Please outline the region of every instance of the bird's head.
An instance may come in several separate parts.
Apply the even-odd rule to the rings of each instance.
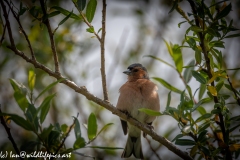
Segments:
[[[148,73],[146,68],[143,66],[141,65],[143,64],[135,63],[133,64],[132,64],[128,67],[126,71],[123,72],[123,73],[128,75],[128,79],[130,80],[139,79],[149,79]]]

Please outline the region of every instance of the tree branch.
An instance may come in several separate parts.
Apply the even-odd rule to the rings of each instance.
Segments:
[[[55,66],[55,71],[57,74],[61,74],[60,73],[58,58],[56,48],[54,39],[54,35],[51,28],[49,20],[47,17],[47,15],[45,7],[44,0],[40,0],[41,7],[43,12],[43,21],[44,19],[43,23],[46,25],[50,39],[51,47],[53,55]]]
[[[105,43],[106,27],[106,0],[103,0],[102,18],[102,32],[100,44],[101,48],[101,70],[102,82],[102,86],[103,90],[104,100],[109,100],[108,96],[106,80],[105,65]]]
[[[156,141],[162,144],[168,148],[168,149],[176,154],[180,157],[186,160],[192,160],[192,159],[187,153],[182,151],[173,144],[170,141],[163,137],[158,135],[146,125],[145,125],[134,119],[130,117],[124,113],[118,110],[116,107],[109,103],[109,101],[101,99],[88,92],[88,91],[85,86],[78,86],[72,81],[66,79],[60,83],[66,84],[65,85],[74,90],[74,91],[83,95],[89,100],[94,102],[99,105],[105,108],[122,119],[137,127],[150,136]],[[10,23],[8,19],[6,9],[4,6],[3,1],[0,0],[0,2],[3,7],[4,16],[5,18],[8,31],[9,38],[11,42],[11,46],[7,47],[12,50],[15,54],[21,57],[29,63],[33,64],[35,68],[38,68],[49,74],[51,76],[57,78],[55,79],[60,79],[64,78],[61,74],[53,71],[37,61],[35,61],[32,59],[28,57],[21,51],[16,48],[12,34],[12,29],[11,31]]]
[[[94,102],[110,111],[114,114],[118,116],[122,119],[129,122],[131,124],[136,126],[150,136],[156,141],[157,141],[165,146],[180,157],[186,160],[192,160],[192,159],[187,153],[182,151],[175,146],[170,141],[163,137],[158,135],[147,126],[121,112],[114,106],[107,101],[101,99],[95,96],[89,92],[88,91],[85,86],[77,86],[73,81],[67,80],[63,80],[65,81],[60,82],[66,85],[70,88],[74,90],[74,91],[83,95],[89,100]],[[63,76],[54,72],[45,66],[40,63],[29,58],[22,52],[18,50],[15,48],[9,47],[15,54],[21,57],[28,62],[32,64],[37,68],[41,69],[47,73],[51,76],[57,78],[55,79],[60,79],[64,78]]]
[[[204,39],[205,35],[204,33],[200,32],[198,32],[199,37],[200,41],[200,45],[202,49],[202,50],[206,63],[208,78],[211,79],[212,77],[212,70],[210,64],[210,60],[208,56],[208,52],[206,48]],[[223,114],[221,112],[218,114],[220,121],[219,125],[224,136],[223,136],[225,144],[227,142],[226,137],[227,136],[226,133],[225,127]],[[194,16],[196,26],[197,26],[201,28],[199,20],[197,15],[198,15],[197,11],[195,7],[195,4],[193,0],[188,0],[189,3],[192,9]],[[232,160],[232,156],[228,146],[226,149],[226,159]],[[219,103],[217,96],[213,96],[214,101],[215,103]],[[211,86],[215,87],[214,80],[211,84]],[[204,28],[204,24],[205,22],[203,18],[203,30],[205,30]],[[218,109],[220,110],[219,106]],[[203,1],[202,2],[203,4]]]
[[[19,25],[19,27],[25,38],[28,44],[28,46],[30,50],[31,55],[33,60],[36,60],[32,47],[32,46],[28,37],[28,36],[23,28],[19,18],[19,16],[17,16],[13,9],[13,8],[7,0],[5,0],[5,1],[10,9],[11,9],[11,11],[14,17],[18,23]]]
[[[6,131],[8,135],[8,137],[12,144],[14,149],[19,156],[20,154],[20,152],[14,140],[10,131],[10,129],[7,125],[4,119],[4,118],[5,117],[0,115],[0,122],[1,120],[1,124],[5,127],[4,128]],[[1,108],[1,104],[0,106],[0,113],[1,114],[2,113]],[[21,160],[22,160],[24,159],[20,157]]]

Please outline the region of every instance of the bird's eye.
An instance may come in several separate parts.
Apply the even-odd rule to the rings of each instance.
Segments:
[[[138,69],[134,69],[133,72],[138,72]]]

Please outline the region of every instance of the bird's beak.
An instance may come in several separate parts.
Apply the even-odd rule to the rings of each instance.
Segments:
[[[131,71],[129,69],[125,71],[122,73],[129,75],[130,75]]]

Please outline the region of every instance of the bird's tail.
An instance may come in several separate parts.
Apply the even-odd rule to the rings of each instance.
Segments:
[[[143,155],[141,141],[141,133],[140,136],[136,137],[132,137],[132,136],[128,134],[128,137],[125,148],[123,152],[121,157],[123,158],[127,158],[131,156],[132,154],[136,157],[134,158],[142,159],[144,158]]]

